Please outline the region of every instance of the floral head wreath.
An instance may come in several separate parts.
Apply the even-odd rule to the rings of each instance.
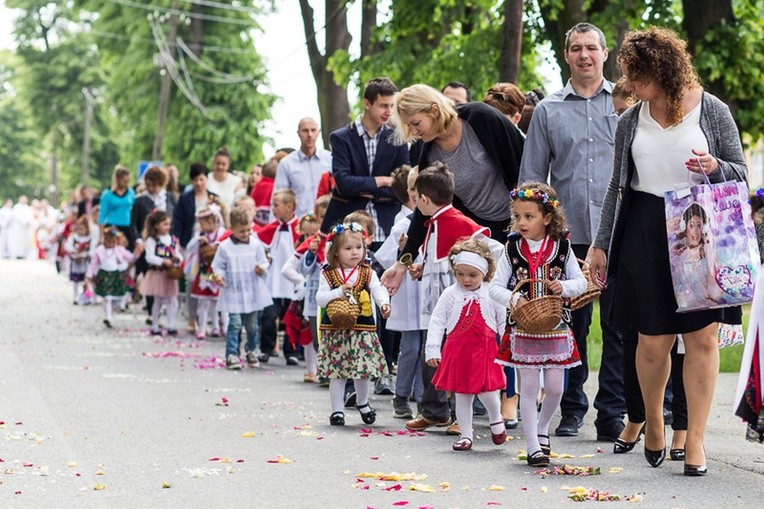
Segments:
[[[538,189],[530,188],[532,189],[514,189],[510,192],[510,196],[513,201],[518,199],[523,200],[535,201],[545,205],[548,204],[555,210],[560,202],[554,197],[550,197],[549,194]]]
[[[119,231],[116,227],[112,226],[111,226],[104,229],[104,234],[105,236],[116,237],[118,236],[120,232]]]
[[[335,237],[335,236],[343,234],[347,232],[361,233],[364,238],[366,237],[366,231],[359,223],[355,222],[340,224],[333,227],[328,235],[327,241],[331,242]]]
[[[315,214],[311,212],[309,212],[302,216],[301,221],[315,221],[317,220]]]

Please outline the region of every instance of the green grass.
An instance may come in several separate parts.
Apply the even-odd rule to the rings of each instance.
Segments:
[[[599,370],[602,351],[602,335],[599,314],[600,316],[599,303],[595,302],[593,318],[588,337],[587,345],[589,365],[591,370]],[[720,350],[720,372],[738,372],[739,370],[744,348],[744,345],[737,346]],[[748,319],[749,319],[750,306],[743,307],[743,322],[744,330],[747,330]]]

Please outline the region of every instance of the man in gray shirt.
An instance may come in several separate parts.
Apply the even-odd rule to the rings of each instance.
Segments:
[[[556,191],[567,216],[573,250],[578,258],[584,259],[598,226],[602,204],[612,171],[614,139],[618,118],[614,111],[611,94],[613,84],[603,78],[603,65],[608,56],[604,34],[599,28],[588,23],[579,23],[566,33],[565,59],[570,67],[571,77],[563,89],[547,97],[537,105],[530,124],[520,169],[519,181],[548,181]],[[599,388],[594,404],[599,413],[595,422],[598,440],[616,441],[624,427],[623,418],[626,410],[624,398],[622,369],[623,343],[621,335],[605,324],[613,293],[606,289],[600,300],[600,309],[603,338],[602,364],[599,374]],[[573,313],[573,331],[582,360],[582,365],[571,369],[568,374],[568,385],[561,403],[562,418],[554,433],[558,436],[577,436],[589,404],[583,386],[588,377],[586,341],[594,307],[589,305]]]

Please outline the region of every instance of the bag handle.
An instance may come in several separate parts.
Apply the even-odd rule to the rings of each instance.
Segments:
[[[540,282],[544,285],[548,287],[549,281],[544,279],[532,278],[527,278],[529,279],[524,279],[517,283],[510,296],[509,305],[510,303],[510,313],[514,312],[516,306],[513,302],[515,294],[519,291],[519,288],[527,283]]]

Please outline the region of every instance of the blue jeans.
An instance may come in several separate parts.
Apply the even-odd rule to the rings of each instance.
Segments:
[[[421,366],[419,362],[420,351],[422,348],[422,332],[418,330],[413,331],[402,331],[400,345],[398,360],[398,367],[396,380],[395,395],[399,397],[409,398],[412,394],[412,389],[417,402],[421,402],[424,389],[422,378]]]
[[[229,313],[229,322],[226,337],[226,358],[230,355],[240,355],[239,348],[239,339],[242,327],[246,329],[247,341],[245,347],[245,352],[253,352],[260,346],[260,320],[261,310],[248,313]]]

